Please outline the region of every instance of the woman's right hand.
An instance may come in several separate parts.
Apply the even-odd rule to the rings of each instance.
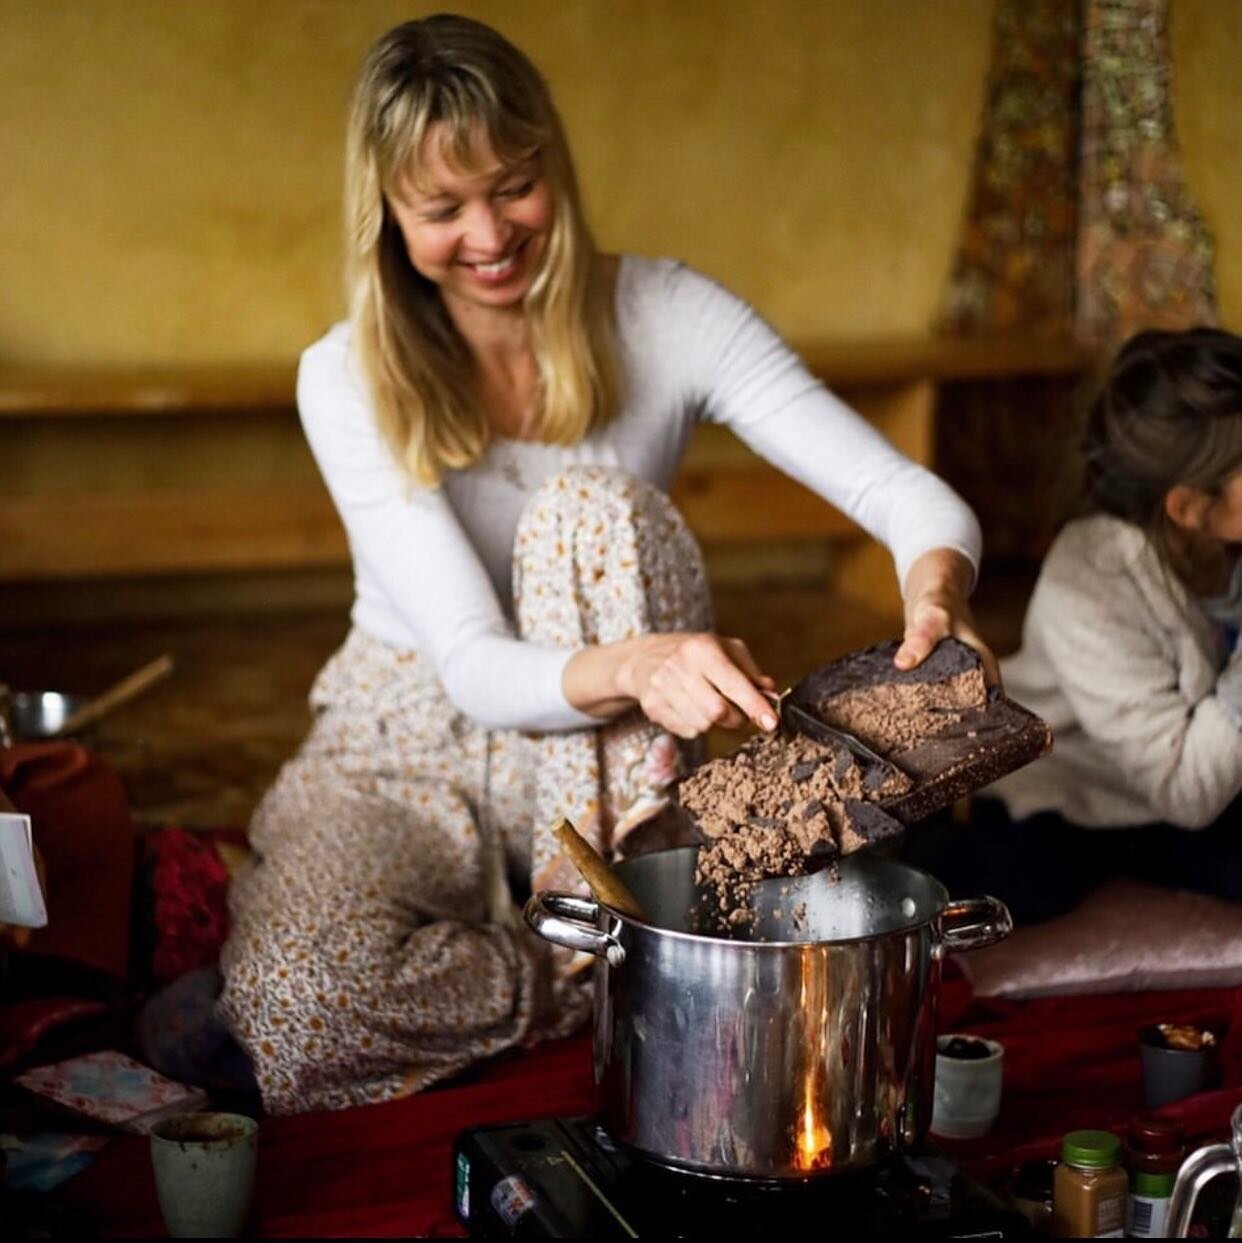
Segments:
[[[774,689],[774,680],[762,672],[742,640],[703,632],[652,633],[580,652],[566,665],[565,690],[570,702],[587,711],[607,718],[636,703],[651,721],[679,737],[693,740],[715,726],[738,728],[748,720],[763,730],[774,730],[778,724],[775,711],[761,691]]]

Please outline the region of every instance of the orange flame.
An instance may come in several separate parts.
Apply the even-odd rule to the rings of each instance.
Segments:
[[[795,1156],[795,1167],[802,1171],[813,1171],[830,1167],[832,1163],[832,1136],[820,1118],[816,1106],[813,1080],[808,1078],[805,1084],[803,1109]]]
[[[803,1101],[794,1162],[796,1169],[807,1172],[829,1168],[833,1161],[833,1146],[831,1132],[821,1117],[819,1108],[824,1080],[824,1067],[816,1063],[807,1067],[802,1084]],[[804,952],[800,965],[802,1013],[804,1022],[808,1025],[808,1047],[812,1047],[809,1032],[817,1028],[822,1021],[823,1002],[814,969],[813,955]]]

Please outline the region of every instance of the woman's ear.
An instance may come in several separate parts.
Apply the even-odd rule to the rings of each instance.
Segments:
[[[1182,484],[1176,484],[1166,493],[1164,504],[1165,514],[1175,525],[1188,532],[1199,532],[1204,529],[1212,501],[1211,495],[1201,490]]]

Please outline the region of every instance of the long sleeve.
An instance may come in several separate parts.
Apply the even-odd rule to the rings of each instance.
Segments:
[[[1167,578],[1129,538],[1124,542],[1124,555],[1106,545],[1110,524],[1097,521],[1067,532],[1048,557],[1029,611],[1023,652],[1015,663],[1019,686],[1036,665],[1045,665],[1039,676],[1065,700],[1080,736],[1058,734],[1052,755],[1078,772],[1069,779],[1086,786],[1105,779],[1105,765],[1113,770],[1113,785],[1141,797],[1156,818],[1187,828],[1200,828],[1214,821],[1242,790],[1242,737],[1217,692],[1217,676],[1203,650],[1204,636],[1196,634],[1192,602],[1171,600]],[[1236,658],[1223,675],[1228,683],[1235,679]]]
[[[939,547],[956,548],[977,566],[980,540],[973,514],[949,488],[896,451],[859,416],[829,394],[748,306],[708,280],[674,263],[626,258],[619,279],[617,313],[626,395],[616,420],[573,447],[506,441],[486,461],[450,475],[439,489],[416,489],[406,480],[377,430],[367,395],[350,357],[348,328],[341,324],[304,354],[299,375],[299,407],[308,439],[348,533],[355,565],[354,623],[393,646],[414,648],[431,659],[453,703],[485,728],[568,729],[598,723],[567,703],[560,680],[572,652],[518,641],[506,616],[514,532],[524,504],[540,483],[570,465],[595,463],[625,471],[666,490],[697,416],[725,421],[769,460],[846,512],[893,550],[902,579],[920,552]]]
[[[891,550],[902,584],[911,565],[923,553],[938,547],[960,551],[977,571],[982,543],[978,522],[969,507],[940,479],[899,452],[860,416],[828,391],[752,308],[705,277],[684,268],[676,268],[674,323],[685,325],[683,357],[692,396],[702,401],[706,418],[726,424],[768,461],[843,511]]]
[[[349,537],[359,594],[354,617],[384,640],[400,646],[409,634],[417,651],[431,660],[452,702],[483,727],[558,730],[599,723],[566,702],[561,674],[573,652],[517,640],[500,606],[492,584],[441,489],[416,488],[403,476],[378,431],[360,381],[347,362],[344,333],[334,333],[304,353],[298,375],[298,405],[306,436]],[[385,620],[394,613],[405,624],[401,634],[386,633]]]

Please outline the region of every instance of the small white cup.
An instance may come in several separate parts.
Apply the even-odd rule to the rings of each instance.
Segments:
[[[252,1200],[258,1124],[249,1117],[225,1113],[189,1113],[173,1116],[156,1124],[151,1131],[151,1150],[158,1198],[165,1223],[171,1237],[238,1237],[244,1228]]]
[[[963,1033],[938,1036],[932,1118],[930,1128],[933,1133],[951,1139],[979,1138],[990,1130],[999,1112],[1003,1072],[1003,1047],[999,1042]],[[947,1056],[944,1051],[955,1038],[981,1043],[989,1049],[987,1057],[969,1058]]]

